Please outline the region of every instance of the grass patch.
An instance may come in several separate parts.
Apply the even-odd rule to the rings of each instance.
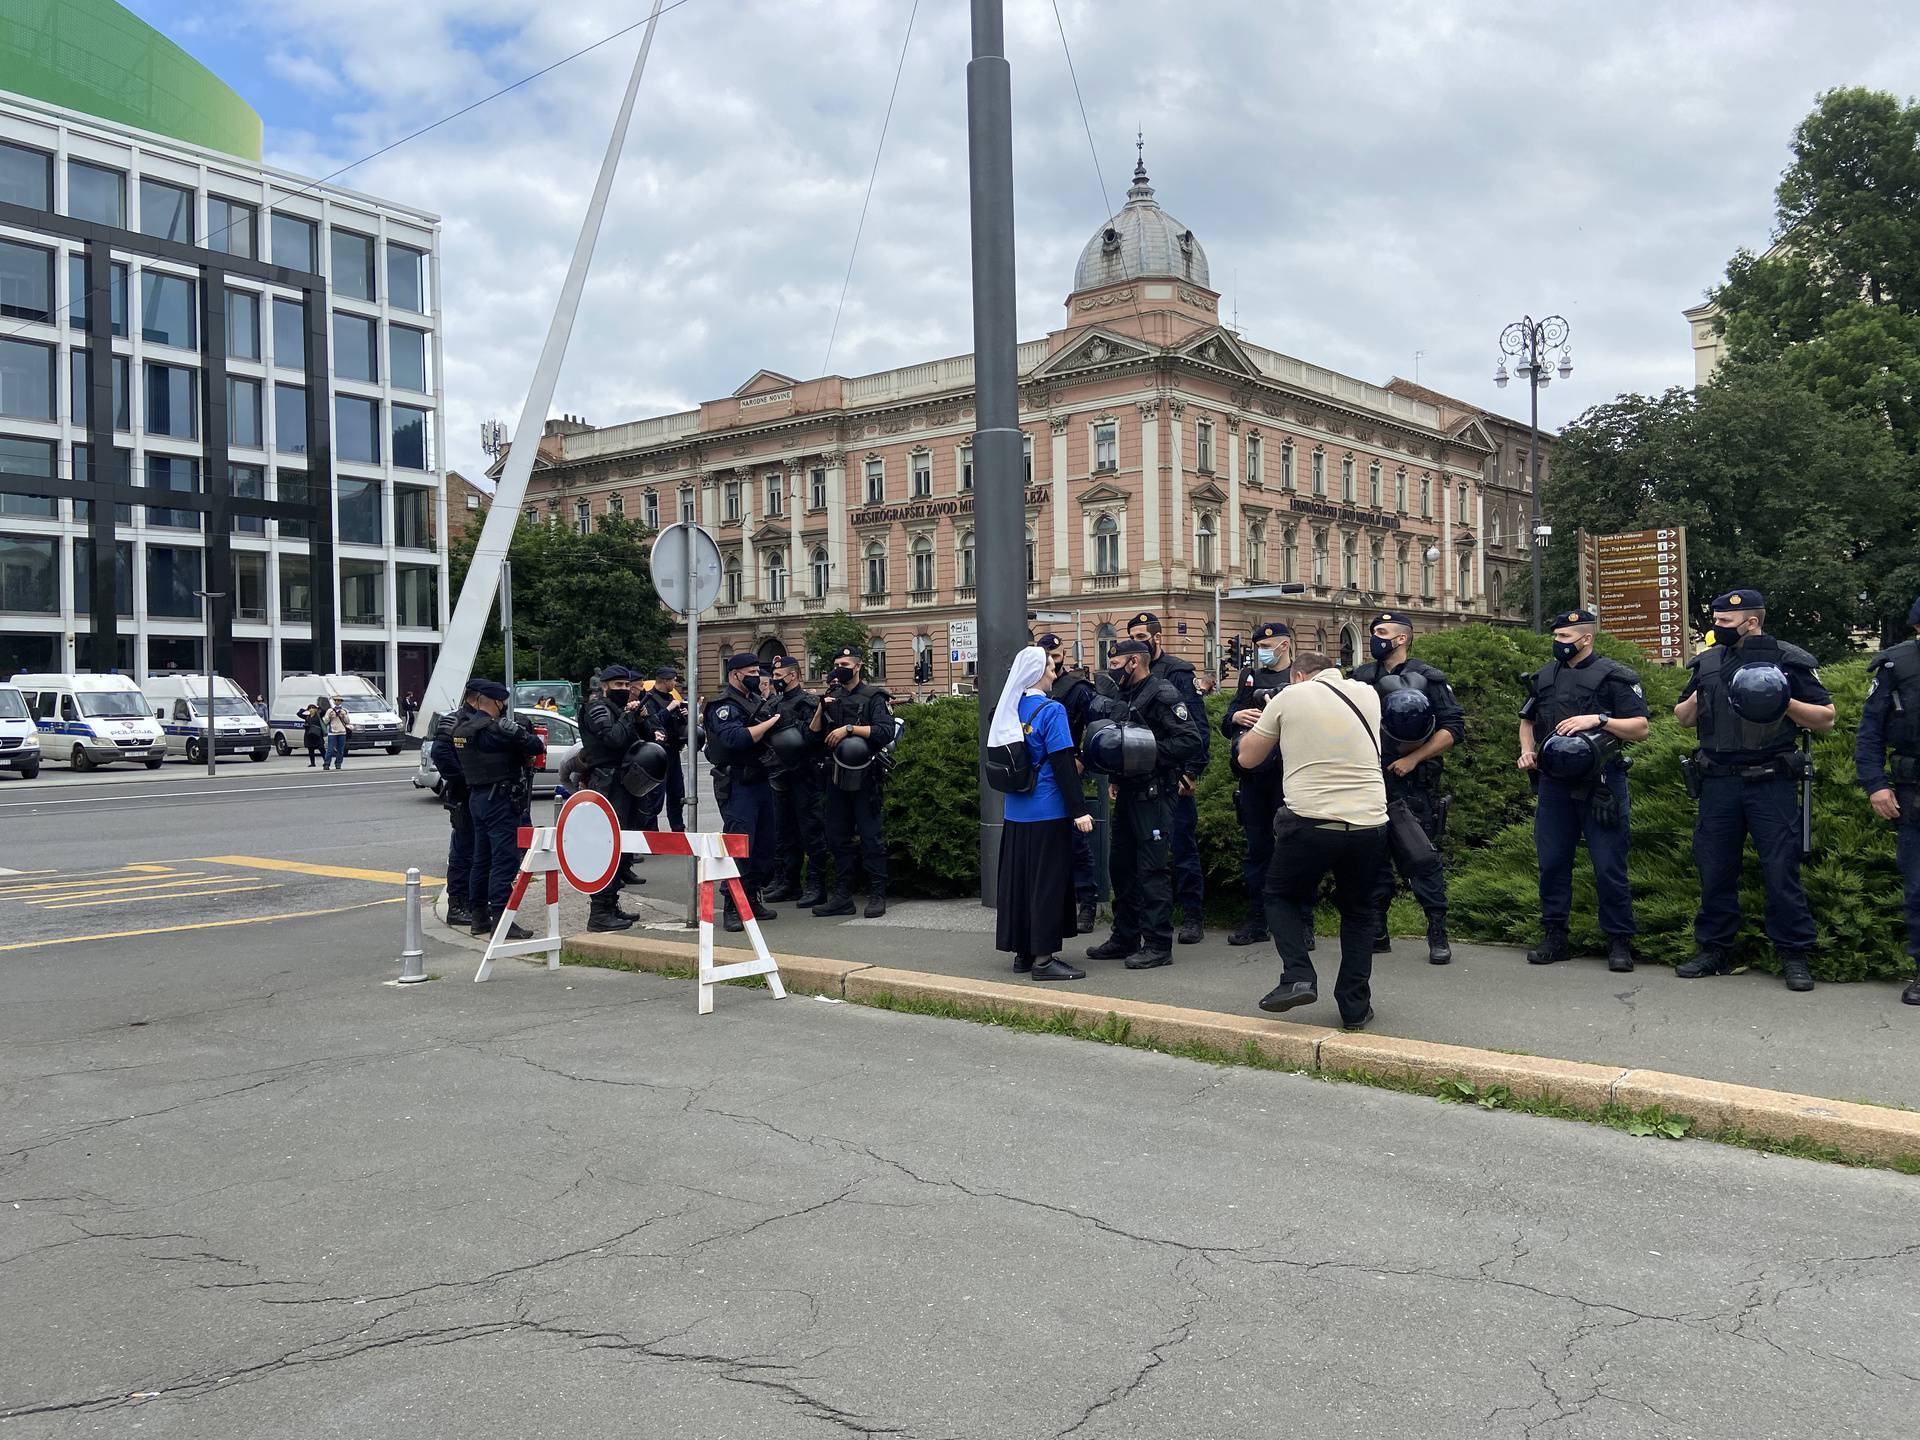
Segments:
[[[692,980],[697,979],[697,972],[692,966],[639,964],[618,958],[588,955],[568,949],[562,949],[562,964],[588,968],[598,968],[629,973],[649,974],[671,979]],[[755,975],[725,980],[721,984],[743,988],[767,989],[765,976]]]

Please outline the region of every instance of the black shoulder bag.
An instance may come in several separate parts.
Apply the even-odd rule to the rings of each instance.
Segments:
[[[1400,869],[1410,877],[1417,875],[1423,876],[1438,870],[1441,864],[1441,856],[1418,819],[1404,799],[1389,799],[1387,806],[1389,846]],[[1378,742],[1363,713],[1335,686],[1320,682],[1355,715],[1376,752],[1376,759],[1384,763]]]

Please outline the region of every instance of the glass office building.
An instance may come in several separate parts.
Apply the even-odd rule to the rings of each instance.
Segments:
[[[46,8],[37,44],[0,45],[0,678],[19,670],[119,670],[137,677],[206,664],[201,592],[216,592],[212,664],[251,693],[270,694],[279,675],[303,669],[361,672],[391,695],[422,692],[447,615],[437,216],[261,165],[258,118],[210,73],[110,0],[68,0]]]

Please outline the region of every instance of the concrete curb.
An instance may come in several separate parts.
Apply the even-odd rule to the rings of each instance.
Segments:
[[[1649,1070],[1538,1057],[1143,1002],[1075,991],[899,969],[782,953],[776,957],[787,990],[873,1005],[901,1001],[948,1005],[988,1014],[1043,1020],[1064,1019],[1088,1029],[1113,1018],[1126,1024],[1129,1040],[1168,1046],[1201,1045],[1231,1057],[1253,1051],[1266,1061],[1300,1071],[1432,1083],[1459,1077],[1482,1089],[1503,1085],[1517,1098],[1552,1101],[1596,1115],[1611,1105],[1634,1111],[1656,1107],[1693,1120],[1694,1133],[1817,1145],[1875,1163],[1920,1162],[1920,1112],[1814,1097]],[[569,936],[564,953],[656,972],[691,972],[699,963],[696,944],[616,932]]]

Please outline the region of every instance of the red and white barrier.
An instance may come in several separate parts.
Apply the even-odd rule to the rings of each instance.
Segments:
[[[558,969],[561,943],[558,897],[561,878],[580,893],[594,894],[611,884],[626,854],[694,857],[697,861],[696,879],[699,889],[698,1014],[713,1011],[712,987],[732,979],[763,974],[774,998],[786,997],[776,962],[767,947],[743,886],[737,860],[748,853],[747,837],[740,834],[655,832],[620,829],[612,805],[596,791],[580,791],[566,800],[553,827],[523,827],[519,837],[526,850],[510,899],[496,926],[474,981],[486,981],[496,958],[545,952],[549,969]],[[753,947],[754,958],[717,966],[713,962],[713,927],[716,887],[724,885],[731,895]],[[516,942],[504,939],[534,875],[545,875],[548,918],[547,936]]]

